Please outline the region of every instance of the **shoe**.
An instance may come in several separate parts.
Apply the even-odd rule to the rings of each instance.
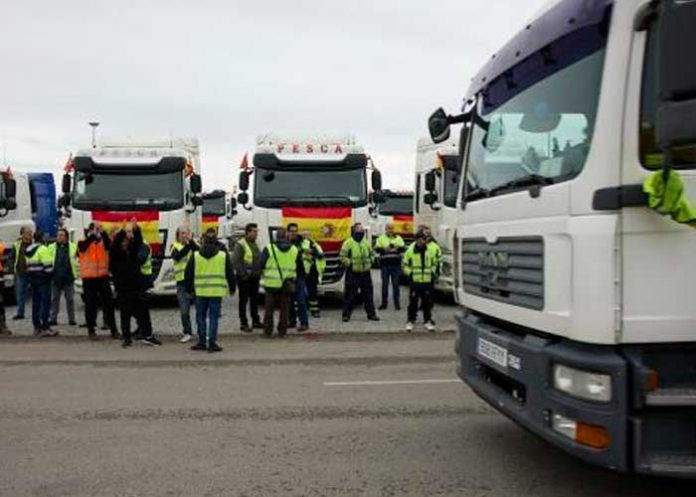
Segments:
[[[434,332],[436,329],[434,323],[431,321],[429,321],[425,323],[425,327],[427,331],[432,332]]]
[[[55,337],[59,335],[59,332],[50,328],[46,328],[48,329],[43,330],[40,336],[45,338],[50,337]]]
[[[414,324],[412,322],[408,322],[406,325],[405,330],[408,332],[412,332],[414,328]]]
[[[252,329],[263,329],[264,327],[263,323],[262,323],[259,321],[252,323]]]
[[[380,321],[380,318],[376,315],[371,315],[373,316],[368,316],[368,320],[371,321]]]
[[[111,338],[115,340],[121,339],[121,334],[117,331],[115,332],[111,332]]]
[[[88,335],[89,340],[95,341],[99,339],[98,338],[95,332],[89,332]]]
[[[128,338],[127,338],[123,340],[122,345],[123,348],[127,348],[131,346],[132,344],[132,339]]]
[[[208,348],[208,353],[211,353],[220,352],[224,349],[217,344],[213,343]]]
[[[153,335],[149,335],[151,336],[142,339],[142,343],[146,345],[156,345],[161,346],[162,342]]]
[[[401,307],[399,303],[396,303],[394,306],[395,310],[400,311],[401,309]]]
[[[301,333],[309,330],[309,326],[307,325],[300,325],[297,329],[297,331]]]
[[[48,326],[57,326],[58,324],[57,320],[50,320],[48,324],[50,325]]]
[[[342,319],[343,322],[349,322],[350,320],[350,316],[343,316]]]
[[[240,331],[244,332],[245,333],[249,333],[253,331],[254,330],[247,325],[244,324],[240,326]]]
[[[21,320],[25,319],[24,315],[16,315],[11,318],[14,320]]]
[[[381,304],[378,309],[379,310],[386,310],[387,308],[387,304]]]
[[[191,341],[192,339],[192,335],[190,334],[185,334],[180,338],[179,342],[182,343],[187,343]]]
[[[77,326],[77,322],[75,321],[70,321],[69,324],[71,326]]]
[[[38,337],[41,335],[42,331],[40,328],[34,328],[33,332],[33,336]]]
[[[204,344],[198,343],[190,347],[190,350],[195,351],[206,351],[207,349],[206,345]]]
[[[289,329],[295,329],[297,326],[297,324],[295,323],[289,323],[287,327]]]

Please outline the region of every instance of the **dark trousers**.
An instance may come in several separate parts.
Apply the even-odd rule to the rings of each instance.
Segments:
[[[50,280],[43,278],[32,278],[30,282],[32,290],[32,321],[34,329],[45,330],[49,329],[49,320],[51,300],[51,285]]]
[[[148,305],[141,290],[134,291],[120,291],[118,294],[118,299],[120,310],[120,320],[121,328],[124,339],[131,339],[131,319],[135,318],[141,337],[149,337],[152,333],[152,328]]]
[[[419,309],[422,309],[424,321],[426,323],[432,320],[433,294],[433,287],[432,283],[411,283],[409,293],[409,303],[407,313],[409,322],[415,322],[417,318],[417,313]]]
[[[239,294],[239,298],[238,309],[241,325],[248,326],[249,323],[247,319],[246,309],[249,308],[252,323],[255,324],[260,322],[260,318],[258,310],[259,288],[260,281],[259,278],[240,279],[238,280]]]
[[[299,319],[299,321],[301,326],[308,326],[308,313],[307,298],[306,279],[302,276],[297,276],[295,282],[295,291],[292,297],[289,310],[289,322],[291,327],[295,327]]]
[[[106,326],[110,329],[112,334],[116,334],[117,330],[115,322],[113,296],[108,278],[91,278],[83,279],[83,286],[85,305],[85,315],[87,327],[90,334],[94,334],[96,327],[96,320],[99,302],[101,302]]]
[[[362,296],[364,307],[368,317],[371,317],[376,315],[373,299],[373,286],[370,271],[358,273],[348,270],[345,275],[346,281],[346,294],[344,299],[343,312],[343,317],[350,317],[352,313],[357,293],[359,292]]]
[[[392,265],[383,265],[381,268],[381,277],[382,305],[386,306],[388,302],[389,285],[391,280],[392,294],[395,306],[400,305],[400,279],[402,272],[401,266],[397,263]]]
[[[314,265],[306,279],[307,301],[308,306],[311,316],[316,318],[320,317],[320,310],[318,296],[318,285],[319,275]]]
[[[0,270],[0,331],[7,330],[6,317],[5,307],[4,300],[4,295],[5,285],[3,279],[2,273]]]
[[[264,332],[265,336],[272,336],[274,325],[274,308],[279,307],[278,335],[285,336],[287,332],[290,302],[291,298],[290,294],[281,291],[277,292],[273,292],[266,290],[265,295]]]

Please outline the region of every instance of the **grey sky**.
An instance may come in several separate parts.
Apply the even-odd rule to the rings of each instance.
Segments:
[[[263,132],[352,132],[384,171],[386,187],[411,187],[417,138],[426,135],[425,119],[439,104],[456,111],[469,81],[480,65],[540,8],[547,0],[353,0],[347,3],[328,0],[217,1],[213,0],[118,0],[3,0],[0,4],[0,144],[6,143],[8,162],[13,168],[60,171],[69,153],[89,143],[88,120],[101,120],[101,136],[196,136],[200,140],[205,188],[230,188],[236,181],[239,162],[245,151],[253,152],[255,136]]]

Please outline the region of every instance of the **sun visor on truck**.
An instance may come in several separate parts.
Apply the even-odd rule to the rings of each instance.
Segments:
[[[275,154],[265,153],[256,153],[253,158],[254,167],[291,169],[294,168],[305,170],[319,169],[324,170],[328,168],[335,169],[350,169],[365,168],[368,162],[366,154],[347,154],[343,160],[324,160],[320,159],[304,160],[287,160],[279,159]]]
[[[84,156],[78,156],[73,159],[75,170],[82,172],[160,172],[173,172],[183,170],[186,165],[186,159],[182,157],[162,157],[158,162],[132,161],[110,157],[103,162],[95,162],[92,157]]]

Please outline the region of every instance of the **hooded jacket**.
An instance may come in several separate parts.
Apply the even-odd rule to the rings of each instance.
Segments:
[[[225,274],[230,294],[234,294],[236,289],[236,280],[232,264],[230,258],[225,250],[217,242],[213,244],[208,243],[203,244],[198,253],[206,259],[209,259],[216,256],[221,251],[226,254]],[[185,271],[184,285],[189,294],[194,295],[195,285],[195,257],[191,257],[188,262]]]
[[[140,291],[145,290],[150,287],[149,277],[142,274],[141,269],[143,251],[147,255],[143,241],[142,234],[139,230],[134,230],[134,237],[129,243],[128,248],[125,252],[121,247],[122,242],[126,236],[125,231],[119,231],[115,236],[109,251],[109,268],[117,292]]]

